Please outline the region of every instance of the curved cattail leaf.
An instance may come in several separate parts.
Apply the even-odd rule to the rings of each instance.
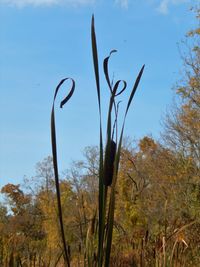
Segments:
[[[106,152],[105,150],[106,155],[105,153],[104,171],[104,185],[106,186],[110,186],[112,183],[113,176],[114,170],[114,165],[116,150],[116,143],[112,140],[111,139],[110,143],[107,143]]]
[[[51,139],[52,147],[53,163],[55,179],[56,191],[57,196],[58,214],[60,225],[61,236],[63,244],[64,255],[65,263],[66,266],[70,267],[70,257],[69,252],[67,248],[69,247],[66,241],[65,237],[63,221],[62,209],[61,204],[61,200],[59,182],[58,166],[57,159],[57,153],[56,136],[55,117],[54,106],[56,98],[57,95],[59,90],[62,85],[66,80],[70,80],[72,81],[72,85],[69,94],[61,101],[60,105],[61,109],[63,105],[67,103],[67,102],[72,96],[74,92],[75,88],[75,82],[73,79],[69,78],[64,78],[66,79],[62,79],[56,88],[54,96],[51,114]]]
[[[105,58],[103,64],[104,72],[106,80],[108,84],[109,88],[112,94],[112,86],[110,80],[108,68],[108,63],[110,58],[113,52],[114,53],[118,51],[114,49],[113,51],[112,49],[108,57]]]
[[[60,108],[62,108],[68,101],[72,96],[74,92],[75,88],[75,82],[76,81],[72,80],[72,87],[68,95],[62,100],[60,104]]]
[[[72,96],[74,92],[75,88],[75,81],[71,78],[64,78],[64,80],[63,78],[57,86],[55,90],[53,105],[54,105],[55,100],[58,92],[60,88],[65,81],[70,80],[72,81],[72,84],[69,94],[61,101],[60,106],[62,108]]]
[[[117,108],[115,102],[115,96],[119,95],[120,94],[125,90],[127,85],[126,81],[122,80],[118,80],[115,84],[113,88],[112,94],[110,98],[109,110],[108,111],[107,128],[107,136],[108,140],[110,139],[111,135],[111,115],[113,106],[114,104],[115,110],[115,114],[117,110]],[[117,94],[116,93],[118,88],[121,82],[122,84],[123,82],[123,87],[121,91]],[[116,113],[115,116],[117,115]]]
[[[125,80],[118,80],[115,84],[113,88],[113,95],[114,97],[118,96],[123,93],[127,86],[127,84]],[[119,93],[117,93],[118,88],[121,82],[122,84],[123,82],[123,87]]]
[[[108,144],[111,140],[111,136],[112,128],[111,116],[113,107],[114,104],[115,110],[115,117],[117,117],[117,107],[115,102],[115,98],[117,90],[121,82],[122,84],[123,82],[123,87],[121,91],[120,90],[119,94],[123,92],[126,88],[127,84],[126,85],[126,81],[122,80],[118,80],[115,84],[113,89],[112,94],[110,98],[109,108],[108,111],[107,128],[107,142]]]

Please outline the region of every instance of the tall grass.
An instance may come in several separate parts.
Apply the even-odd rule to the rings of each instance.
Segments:
[[[104,73],[110,93],[110,98],[108,110],[107,125],[107,131],[105,153],[103,147],[102,123],[101,100],[101,96],[99,72],[98,53],[95,29],[94,15],[92,18],[91,31],[92,49],[94,69],[95,75],[99,109],[100,129],[100,148],[99,152],[100,156],[99,167],[99,217],[98,224],[99,222],[98,235],[98,267],[102,266],[109,267],[112,241],[114,219],[115,201],[115,192],[118,174],[123,136],[126,118],[132,101],[144,70],[144,64],[142,67],[136,79],[129,97],[125,111],[123,122],[120,134],[118,140],[118,129],[117,124],[119,112],[119,102],[116,102],[116,97],[122,94],[127,89],[127,83],[123,80],[118,80],[114,82],[110,80],[108,68],[110,58],[112,54],[117,52],[116,50],[112,50],[109,56],[105,58],[103,63],[104,69]],[[119,87],[122,83],[122,89],[118,92]],[[114,122],[112,122],[112,115],[114,112]],[[108,196],[108,189],[110,189],[109,199]],[[106,213],[108,205],[108,212]]]
[[[62,100],[60,104],[60,108],[61,108],[66,104],[73,94],[75,89],[75,82],[73,79],[69,78],[64,78],[66,79],[62,79],[56,88],[54,96],[52,109],[51,114],[51,137],[52,147],[53,163],[55,179],[56,191],[57,197],[57,201],[58,215],[60,226],[60,232],[63,245],[64,257],[64,262],[66,267],[70,267],[70,263],[69,246],[66,240],[65,235],[63,222],[63,218],[61,202],[61,197],[60,193],[58,168],[57,155],[56,135],[55,118],[55,114],[54,107],[57,94],[62,85],[65,81],[70,80],[72,81],[72,85],[69,94]]]
[[[94,17],[93,15],[91,25],[91,33],[92,53],[98,101],[99,119],[100,124],[99,143],[99,185],[98,208],[98,220],[97,227],[95,227],[96,213],[94,216],[89,227],[86,241],[85,266],[109,267],[111,251],[114,220],[115,202],[115,193],[118,174],[124,129],[127,115],[144,70],[144,64],[142,67],[134,83],[126,105],[122,126],[120,132],[118,128],[119,102],[116,98],[121,95],[127,88],[127,83],[123,80],[111,81],[109,73],[109,61],[112,55],[118,51],[114,50],[111,51],[108,57],[105,58],[103,62],[103,70],[110,94],[107,119],[106,142],[105,147],[103,144],[102,121],[101,98],[101,92],[99,70],[99,65],[97,43],[96,38]],[[55,100],[58,92],[63,83],[68,80],[71,80],[72,84],[69,94],[61,102],[60,107],[64,106],[73,95],[75,88],[75,83],[73,79],[69,78],[64,78],[59,84],[56,89],[54,97],[51,115],[51,128],[52,148],[55,182],[57,195],[58,215],[60,226],[60,232],[63,245],[63,251],[65,266],[70,267],[70,256],[68,250],[69,245],[66,240],[64,230],[59,181],[57,156],[56,139],[55,116],[54,108]],[[95,239],[98,239],[97,246],[95,246]],[[122,86],[121,91],[119,88]]]

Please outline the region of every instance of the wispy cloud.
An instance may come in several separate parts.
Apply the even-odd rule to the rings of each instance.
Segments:
[[[22,7],[30,5],[33,6],[50,6],[57,5],[72,6],[76,7],[80,6],[84,6],[91,5],[101,0],[0,0],[0,4],[5,4],[13,6]],[[157,8],[156,8],[158,12],[165,15],[169,13],[170,8],[175,5],[179,5],[187,2],[191,2],[193,0],[141,0],[144,1],[148,1],[155,6],[156,2],[158,4]],[[128,9],[131,0],[113,0],[113,4],[114,3],[121,7],[121,8]],[[104,0],[102,1],[106,1],[108,0]]]
[[[159,5],[157,9],[157,11],[165,15],[169,13],[169,10],[170,6],[179,5],[190,1],[188,0],[162,0]]]
[[[95,0],[0,0],[0,4],[7,4],[9,5],[21,7],[29,5],[36,6],[43,6],[60,5],[77,6],[94,4]]]
[[[120,5],[121,7],[127,9],[129,4],[129,0],[115,0],[116,4]]]

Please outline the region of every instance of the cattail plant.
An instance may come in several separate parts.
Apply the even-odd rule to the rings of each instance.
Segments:
[[[110,98],[108,110],[107,127],[107,131],[105,151],[103,145],[102,122],[100,79],[99,74],[98,53],[95,30],[94,17],[92,17],[91,32],[92,50],[97,92],[100,123],[100,142],[99,149],[100,147],[99,155],[100,153],[99,170],[99,212],[98,225],[99,223],[98,232],[98,267],[102,266],[109,267],[113,232],[115,203],[115,191],[118,174],[124,129],[127,114],[144,70],[144,64],[142,67],[136,79],[129,97],[125,111],[124,117],[120,134],[118,140],[118,127],[117,127],[119,103],[116,102],[116,97],[122,94],[127,89],[127,83],[123,80],[118,80],[114,83],[110,78],[108,68],[109,61],[112,54],[118,51],[112,50],[109,56],[104,59],[103,65],[105,77],[110,93]],[[115,119],[112,124],[112,117],[113,111]],[[110,187],[110,193],[108,199],[108,187]],[[122,89],[118,92],[119,87],[122,83]]]
[[[69,78],[65,78],[60,81],[60,82],[56,88],[54,96],[51,114],[51,139],[52,147],[53,163],[55,179],[56,192],[57,198],[58,218],[59,218],[60,230],[61,239],[63,244],[63,248],[64,262],[66,267],[70,267],[70,260],[69,245],[66,240],[65,236],[63,220],[63,216],[61,203],[61,199],[59,183],[59,174],[58,170],[57,153],[56,136],[55,117],[55,113],[54,108],[56,97],[58,93],[59,90],[65,81],[70,80],[71,80],[72,84],[69,94],[62,100],[60,104],[60,108],[61,108],[66,104],[73,94],[75,89],[75,82],[73,79]]]
[[[111,81],[110,79],[108,67],[110,58],[112,54],[117,52],[116,50],[112,50],[109,55],[109,56],[104,59],[103,66],[106,81],[110,92],[110,96],[108,110],[106,138],[106,146],[103,145],[102,123],[101,97],[100,80],[99,72],[98,55],[94,21],[94,16],[92,16],[91,31],[92,52],[96,84],[98,100],[98,104],[100,124],[99,164],[99,185],[98,208],[98,223],[96,228],[96,212],[92,220],[88,230],[86,243],[85,262],[84,266],[99,267],[109,267],[110,261],[114,220],[115,200],[115,192],[118,174],[124,129],[127,115],[132,101],[144,70],[144,66],[142,66],[131,91],[126,107],[120,134],[118,139],[118,120],[119,102],[115,100],[127,89],[127,83],[123,80]],[[51,115],[51,130],[52,146],[53,160],[57,198],[58,211],[58,215],[60,226],[60,232],[63,245],[63,251],[65,266],[70,267],[70,256],[68,250],[69,245],[66,240],[64,230],[59,183],[58,167],[57,156],[54,105],[57,94],[62,84],[67,80],[71,80],[72,84],[69,94],[61,101],[60,107],[63,107],[73,95],[75,88],[75,81],[70,78],[64,78],[58,85],[55,92]],[[97,246],[95,246],[95,239],[98,239]],[[122,86],[121,90],[118,89]]]

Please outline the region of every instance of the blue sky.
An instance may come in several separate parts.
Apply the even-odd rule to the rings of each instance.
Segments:
[[[130,89],[142,64],[146,64],[145,71],[127,120],[125,134],[137,139],[147,134],[151,134],[157,139],[161,130],[160,122],[163,114],[172,102],[173,94],[172,88],[181,77],[182,64],[178,50],[177,43],[183,39],[187,31],[194,27],[196,22],[193,14],[189,10],[193,1],[181,0],[144,0],[138,1],[122,0],[0,0],[0,121],[1,125],[0,134],[0,186],[6,183],[20,183],[25,175],[29,177],[34,175],[35,165],[38,161],[51,154],[50,133],[50,114],[54,90],[60,79],[70,76],[76,80],[76,90],[72,99],[62,110],[56,109],[57,123],[58,146],[61,171],[66,169],[72,160],[80,159],[85,146],[98,144],[99,127],[97,101],[91,53],[90,30],[91,14],[95,14],[96,31],[99,51],[99,57],[101,62],[111,49],[117,49],[118,53],[113,56],[110,68],[116,78],[127,80]],[[102,96],[104,104],[104,115],[108,93],[102,74]],[[60,94],[60,100],[67,89],[67,83]]]

